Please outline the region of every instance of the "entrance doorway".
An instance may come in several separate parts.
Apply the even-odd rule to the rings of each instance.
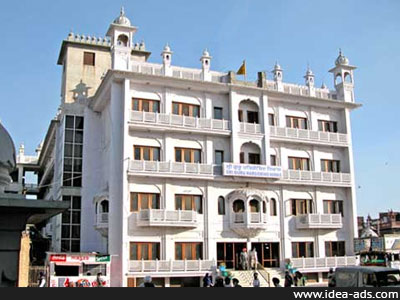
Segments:
[[[239,269],[240,267],[239,263],[240,253],[241,253],[243,248],[246,248],[246,243],[217,243],[217,262],[219,266],[221,263],[225,263],[227,269]]]
[[[273,268],[278,268],[280,265],[280,256],[279,254],[280,250],[279,243],[252,243],[252,249],[255,248],[257,252],[258,258],[259,263],[263,265],[264,267]]]

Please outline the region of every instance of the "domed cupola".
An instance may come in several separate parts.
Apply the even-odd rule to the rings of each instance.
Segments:
[[[15,170],[16,164],[16,156],[15,147],[13,141],[11,137],[5,128],[0,124],[0,193],[2,193],[5,187],[10,183],[11,179],[9,175],[11,171]]]
[[[349,62],[348,58],[343,55],[341,49],[339,51],[339,55],[335,62],[336,67],[337,66],[342,65],[342,66],[345,65],[349,65]]]
[[[119,25],[127,26],[131,26],[131,22],[125,15],[124,7],[122,7],[121,10],[120,15],[119,17],[115,19],[113,23]]]

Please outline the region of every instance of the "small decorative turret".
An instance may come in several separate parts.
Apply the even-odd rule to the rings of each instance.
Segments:
[[[172,56],[173,52],[172,52],[168,43],[167,43],[164,48],[163,52],[161,54],[163,61],[163,70],[164,76],[172,76],[172,71],[171,66]]]
[[[280,65],[276,61],[274,68],[274,69],[272,72],[274,76],[274,80],[276,83],[276,87],[278,91],[283,91],[283,82],[282,84],[283,78],[283,71]]]
[[[205,49],[201,58],[200,59],[200,60],[202,64],[202,79],[206,81],[211,81],[212,77],[210,73],[210,69],[211,61],[212,58],[209,53],[207,49]]]
[[[308,65],[306,73],[304,77],[305,79],[305,83],[307,87],[308,85],[309,91],[309,95],[311,96],[315,96],[315,85],[314,87],[315,81],[315,77],[312,71]]]

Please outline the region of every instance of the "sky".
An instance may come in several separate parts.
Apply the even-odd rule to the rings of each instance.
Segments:
[[[399,183],[400,161],[398,153],[400,146],[399,114],[400,100],[395,87],[400,85],[400,0],[339,0],[331,1],[309,0],[213,0],[191,1],[184,0],[156,1],[129,0],[111,1],[101,0],[35,1],[21,0],[17,1],[2,1],[0,11],[0,27],[3,28],[0,45],[0,120],[12,136],[17,148],[24,142],[26,154],[34,154],[35,149],[44,138],[46,131],[60,104],[61,67],[56,64],[62,42],[71,30],[75,33],[103,37],[109,25],[119,14],[120,7],[124,5],[126,14],[139,29],[135,37],[136,42],[145,41],[147,49],[153,53],[149,61],[157,63],[161,62],[160,54],[167,41],[173,51],[173,65],[200,68],[199,58],[206,47],[212,56],[212,69],[218,71],[237,70],[246,58],[249,80],[255,80],[258,71],[271,71],[277,60],[284,70],[284,81],[302,84],[308,63],[316,76],[316,83],[319,87],[323,81],[333,90],[333,76],[327,71],[333,66],[340,47],[352,64],[358,67],[354,75],[356,101],[362,104],[361,108],[352,112],[352,130],[358,210],[358,214],[376,217],[379,212],[391,209],[400,211],[400,197],[396,194]]]

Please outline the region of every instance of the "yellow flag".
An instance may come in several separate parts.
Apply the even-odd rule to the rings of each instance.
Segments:
[[[243,63],[237,72],[237,75],[246,75],[246,62],[244,59]]]

